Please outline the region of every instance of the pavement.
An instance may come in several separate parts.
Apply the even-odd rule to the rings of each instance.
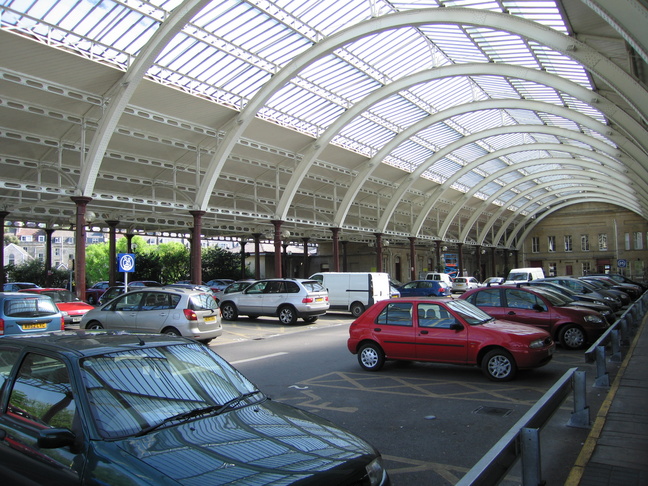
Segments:
[[[566,481],[564,486],[648,486],[648,342],[648,314],[643,320],[611,385],[607,395],[595,419],[588,437]]]

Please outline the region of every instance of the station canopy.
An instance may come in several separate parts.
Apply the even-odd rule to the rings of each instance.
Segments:
[[[645,2],[633,0],[395,0],[0,0],[0,200],[8,222],[69,229],[76,211],[72,197],[88,197],[89,226],[106,228],[106,221],[118,221],[118,230],[172,236],[188,236],[194,224],[193,214],[202,214],[203,237],[246,237],[255,233],[270,236],[277,220],[288,238],[326,241],[337,227],[342,240],[370,242],[377,233],[393,244],[434,240],[515,249],[543,217],[580,202],[615,204],[645,217],[648,209],[648,66],[648,15]]]

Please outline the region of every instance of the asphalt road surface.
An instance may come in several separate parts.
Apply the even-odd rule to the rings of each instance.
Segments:
[[[381,371],[372,373],[361,370],[356,357],[345,348],[351,315],[330,313],[311,324],[299,323],[294,326],[283,326],[274,318],[251,320],[244,318],[234,322],[223,321],[225,334],[212,342],[211,347],[234,365],[271,398],[315,413],[345,427],[373,444],[382,454],[394,486],[453,485],[521,418],[566,371],[574,367],[587,372],[587,404],[594,419],[607,390],[594,387],[595,365],[586,363],[582,352],[565,350],[559,347],[551,363],[540,369],[520,372],[515,380],[507,383],[494,383],[488,380],[477,367],[416,363],[388,362]],[[542,477],[548,485],[563,484],[589,432],[588,428],[576,428],[567,426],[573,409],[573,398],[571,394],[540,433]],[[522,484],[520,465],[513,468],[502,484],[506,486]]]

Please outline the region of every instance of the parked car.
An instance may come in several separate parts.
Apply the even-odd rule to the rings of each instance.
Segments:
[[[62,314],[49,296],[30,293],[16,292],[2,292],[0,296],[0,335],[24,335],[36,332],[51,331],[59,331],[64,329],[64,322]],[[0,391],[2,384],[0,380]]]
[[[3,435],[3,452],[0,456],[0,474],[4,484],[169,485],[202,484],[206,485],[243,484],[357,485],[388,486],[390,481],[378,451],[365,441],[331,422],[305,411],[269,398],[237,370],[208,347],[184,338],[119,332],[68,331],[19,339],[7,337],[1,341],[0,356],[0,429]]]
[[[98,303],[100,298],[103,294],[110,286],[110,281],[101,281],[96,283],[90,287],[86,289],[85,300],[88,304],[94,305]],[[118,281],[115,285],[122,285],[123,287],[123,282]]]
[[[619,282],[609,277],[605,276],[594,276],[588,275],[581,278],[585,279],[583,280],[591,281],[593,280],[602,281],[608,284],[613,288],[628,294],[633,301],[639,298],[643,292],[642,287],[638,285],[634,284],[625,283]]]
[[[226,287],[232,283],[234,283],[234,279],[212,279],[204,284],[208,286],[217,294],[223,291]]]
[[[515,268],[510,270],[504,284],[509,285],[507,284],[513,285],[517,283],[528,282],[537,279],[545,277],[543,269],[539,267],[528,267],[526,268]]]
[[[399,291],[397,287],[396,287],[390,283],[390,298],[397,298],[401,297],[400,291]]]
[[[501,277],[488,277],[479,285],[482,286],[501,285],[505,283],[505,278]]]
[[[11,282],[3,284],[3,292],[15,292],[19,291],[23,289],[40,288],[40,286],[34,283],[28,282]]]
[[[114,329],[130,331],[151,332],[192,338],[206,344],[223,333],[218,305],[211,294],[199,290],[167,287],[163,288],[146,287],[136,290],[132,290],[86,313],[82,319],[80,327],[84,329]]]
[[[287,325],[293,324],[300,318],[307,322],[314,322],[329,309],[329,300],[327,290],[317,280],[296,279],[267,279],[257,281],[241,292],[223,295],[220,305],[223,319],[230,320],[235,320],[241,315],[246,315],[252,319],[262,316],[277,316],[281,323]]]
[[[459,293],[464,292],[473,288],[478,288],[480,285],[479,281],[474,277],[455,277],[452,284],[451,291]]]
[[[619,311],[623,305],[622,301],[617,295],[598,288],[586,281],[571,277],[561,276],[557,276],[555,277],[547,277],[543,279],[537,279],[536,282],[548,282],[557,283],[574,291],[578,294],[601,300],[612,307],[615,312]]]
[[[159,287],[163,285],[159,282],[150,280],[137,280],[139,281],[134,281],[128,282],[128,286],[131,287]]]
[[[399,291],[402,297],[446,296],[451,295],[451,288],[444,280],[415,280],[405,284],[398,288]]]
[[[78,328],[83,315],[94,308],[93,306],[88,304],[80,299],[72,292],[66,289],[60,288],[40,288],[36,289],[24,289],[19,292],[24,292],[35,293],[50,296],[63,316],[66,328]]]
[[[464,300],[443,298],[434,300],[403,297],[399,299],[378,302],[350,325],[347,346],[350,352],[357,355],[360,366],[365,370],[374,371],[381,369],[386,360],[424,361],[478,366],[488,378],[494,381],[505,381],[513,379],[517,370],[543,366],[551,360],[555,349],[555,343],[547,332],[536,327],[494,319],[478,308]]]
[[[624,275],[620,274],[609,273],[590,273],[589,276],[605,276],[610,278],[618,282],[632,284],[640,286],[643,292],[644,291],[648,290],[648,284],[644,282],[640,282],[629,278]]]
[[[101,306],[107,303],[118,296],[123,294],[125,291],[125,285],[119,285],[117,286],[109,287],[101,296],[97,302],[97,305]],[[132,287],[129,286],[129,290],[132,290]]]
[[[555,292],[561,295],[569,301],[569,305],[583,307],[591,309],[601,313],[610,325],[616,321],[614,310],[609,306],[603,302],[587,296],[581,296],[570,289],[555,283],[535,280],[525,285],[528,285],[532,288],[541,288],[546,290]]]
[[[350,312],[353,317],[357,317],[376,302],[391,298],[392,296],[389,274],[382,272],[319,272],[308,277],[313,280],[317,280],[326,289],[329,299],[330,310]]]
[[[599,292],[604,291],[615,296],[620,299],[623,307],[630,305],[632,303],[632,299],[630,295],[626,292],[614,287],[613,285],[605,281],[592,278],[583,277],[579,277],[578,279],[596,288]]]
[[[425,276],[425,280],[429,280],[442,281],[446,283],[448,287],[451,287],[452,283],[452,278],[449,274],[436,272],[428,272]]]
[[[218,301],[214,292],[209,286],[205,285],[196,284],[190,283],[177,283],[173,284],[170,284],[163,287],[181,288],[199,290],[206,293],[210,294],[214,299]]]
[[[558,294],[538,288],[503,285],[492,287],[482,287],[468,291],[458,298],[466,300],[480,308],[488,314],[498,319],[502,319],[536,326],[549,332],[554,340],[558,342],[567,349],[581,349],[586,343],[595,341],[607,328],[609,324],[603,315],[598,312],[582,307],[570,305],[569,301]]]
[[[244,290],[249,287],[253,283],[257,280],[249,279],[242,280],[236,281],[230,284],[223,290],[223,294],[227,294],[231,293],[240,292]]]

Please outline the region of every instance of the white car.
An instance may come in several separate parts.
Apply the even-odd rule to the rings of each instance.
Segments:
[[[453,293],[457,292],[458,293],[462,293],[474,288],[479,288],[480,284],[476,278],[472,277],[455,277],[454,281],[453,281],[451,289]]]
[[[222,334],[222,328],[219,307],[212,294],[199,290],[176,287],[143,287],[137,290],[132,290],[86,313],[80,324],[80,329],[115,329],[136,332],[151,332],[192,338],[205,344]]]
[[[326,313],[330,306],[328,293],[321,283],[315,280],[295,279],[265,279],[253,283],[243,291],[223,295],[220,305],[223,319],[228,320],[236,320],[240,314],[245,315],[252,319],[262,316],[276,316],[285,325],[294,324],[300,317],[306,322],[313,322],[317,320],[318,316]]]

